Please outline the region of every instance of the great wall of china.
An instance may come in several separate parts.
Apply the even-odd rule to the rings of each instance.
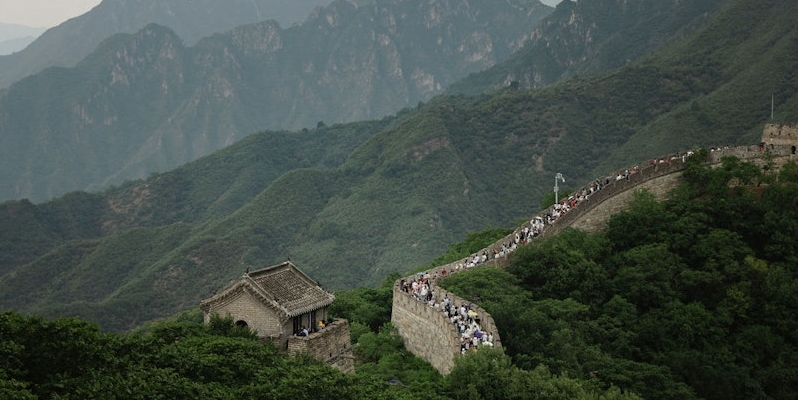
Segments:
[[[626,209],[636,190],[646,189],[658,199],[664,199],[667,193],[678,185],[686,165],[687,155],[681,155],[658,159],[654,162],[630,168],[634,172],[626,179],[616,180],[611,178],[607,185],[587,198],[543,230],[543,236],[554,235],[568,227],[573,227],[590,232],[601,230],[612,215]],[[454,366],[455,360],[460,354],[460,334],[441,311],[415,299],[412,295],[401,290],[400,281],[396,281],[393,290],[392,323],[403,340],[408,350],[428,362],[442,374],[448,374]],[[777,166],[795,157],[798,143],[798,126],[767,124],[764,129],[761,143],[757,145],[719,148],[711,152],[706,164],[719,165],[723,156],[735,156],[745,161],[762,162],[766,153]],[[501,339],[493,318],[484,310],[467,300],[451,293],[437,285],[444,270],[450,273],[468,270],[456,268],[461,264],[466,263],[465,259],[429,270],[433,286],[439,299],[447,295],[454,304],[472,304],[472,308],[480,314],[480,324],[483,330],[494,334],[494,347],[501,347]],[[492,255],[506,243],[512,242],[517,234],[530,225],[528,221],[512,233],[477,253],[485,252]],[[507,261],[506,257],[489,259],[479,266],[504,266]],[[545,215],[552,211],[551,207],[538,215]],[[616,177],[617,171],[609,176]]]

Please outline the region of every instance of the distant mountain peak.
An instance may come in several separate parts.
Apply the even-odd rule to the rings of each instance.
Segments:
[[[52,69],[12,85],[0,102],[0,114],[3,106],[27,112],[15,112],[0,120],[0,131],[12,132],[8,140],[25,142],[23,152],[2,145],[0,157],[8,153],[10,170],[0,189],[0,196],[35,198],[77,189],[92,190],[178,166],[230,144],[260,129],[298,129],[315,126],[320,121],[331,123],[380,118],[428,99],[456,80],[495,64],[511,54],[515,42],[551,10],[539,5],[539,13],[521,14],[516,11],[521,0],[505,3],[470,0],[442,0],[426,2],[383,0],[366,7],[340,0],[313,12],[305,23],[284,28],[272,19],[244,25],[206,37],[188,48],[175,28],[152,23],[133,33],[120,33],[108,38],[74,68]],[[44,173],[30,173],[24,159],[37,159],[49,153],[36,168]],[[30,113],[48,114],[48,118],[27,118]],[[52,154],[47,150],[54,145],[66,151]],[[103,3],[108,7],[122,3]]]
[[[228,31],[239,25],[260,22],[264,20],[275,20],[286,26],[303,20],[314,7],[327,4],[330,0],[193,0],[189,1],[179,0],[172,1],[152,0],[105,0],[90,11],[48,30],[23,50],[16,53],[0,57],[0,88],[7,87],[22,78],[51,66],[73,66],[93,51],[100,42],[117,33],[135,33],[151,22],[170,27],[189,45],[193,45],[203,37]]]

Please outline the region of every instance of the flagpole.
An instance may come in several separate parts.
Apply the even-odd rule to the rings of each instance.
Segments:
[[[555,205],[558,204],[558,193],[559,189],[558,184],[558,179],[562,180],[564,182],[566,181],[561,173],[556,173],[555,178],[554,192],[555,196]]]

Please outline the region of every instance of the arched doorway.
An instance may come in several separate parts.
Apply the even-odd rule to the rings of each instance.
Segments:
[[[241,327],[248,328],[248,325],[246,321],[242,320],[237,320],[235,324],[237,327]]]

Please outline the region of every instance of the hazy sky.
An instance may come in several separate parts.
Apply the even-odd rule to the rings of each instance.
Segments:
[[[550,6],[554,6],[560,3],[563,0],[539,0],[543,3]],[[0,0],[1,1],[3,0]]]
[[[55,26],[69,19],[85,13],[95,6],[99,4],[102,0],[0,0],[0,22],[12,23],[35,27],[50,27]]]
[[[69,19],[85,13],[95,6],[99,4],[102,0],[0,0],[0,22],[12,23],[35,27],[50,27],[55,26]],[[544,4],[555,5],[562,0],[541,0]]]

